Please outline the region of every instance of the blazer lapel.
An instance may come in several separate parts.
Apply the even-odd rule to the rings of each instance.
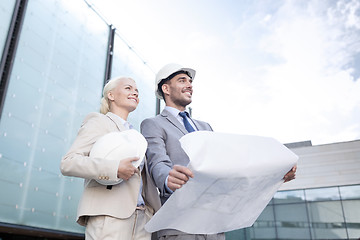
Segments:
[[[195,126],[197,130],[197,131],[202,130],[204,130],[200,127],[202,126],[199,126],[197,122],[195,121],[197,120],[191,119]]]
[[[106,115],[107,117],[113,121],[119,130],[119,131],[123,131],[128,130],[125,127],[120,121],[117,116],[114,115],[116,114],[109,112]]]
[[[161,112],[161,116],[164,117],[177,128],[181,131],[184,135],[188,133],[184,126],[169,112],[165,109]]]

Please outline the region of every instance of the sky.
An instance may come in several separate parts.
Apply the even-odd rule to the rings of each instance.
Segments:
[[[215,131],[229,133],[272,137],[283,143],[299,142],[311,140],[313,145],[360,140],[360,0],[285,0],[238,0],[154,0],[150,1],[144,0],[88,0],[109,21],[134,49],[152,68],[156,72],[167,63],[178,63],[186,67],[194,68],[197,72],[193,84],[193,101],[191,105],[193,117],[210,123]]]

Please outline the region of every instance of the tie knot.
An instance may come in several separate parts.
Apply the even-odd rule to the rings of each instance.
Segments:
[[[188,117],[188,113],[186,112],[179,112],[179,115],[183,118],[184,118]]]

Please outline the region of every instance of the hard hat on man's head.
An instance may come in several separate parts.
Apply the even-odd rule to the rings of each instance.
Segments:
[[[194,69],[189,68],[185,68],[182,66],[178,64],[172,63],[170,63],[161,68],[157,74],[155,79],[156,87],[155,91],[156,95],[159,99],[163,99],[161,89],[159,89],[159,84],[162,83],[162,80],[166,79],[171,75],[175,73],[180,71],[184,71],[188,74],[191,79],[194,79],[196,72]]]

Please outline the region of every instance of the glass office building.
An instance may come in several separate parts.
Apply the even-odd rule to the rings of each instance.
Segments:
[[[288,191],[281,191],[276,194],[252,227],[244,230],[239,230],[227,233],[227,239],[358,239],[360,235],[360,185],[324,188],[307,189]]]
[[[76,135],[82,121],[89,112],[98,112],[104,81],[115,76],[129,76],[136,80],[141,100],[139,106],[128,118],[137,130],[142,119],[156,115],[156,101],[154,93],[154,73],[144,61],[122,39],[118,32],[84,1],[38,0],[2,0],[0,4],[0,46],[2,51],[1,66],[0,169],[0,239],[5,234],[13,232],[28,234],[36,232],[37,236],[49,236],[65,238],[67,236],[82,237],[84,229],[75,222],[77,206],[83,187],[83,179],[62,176],[59,170],[60,160],[69,148]]]
[[[227,233],[227,240],[235,240],[294,239],[360,239],[360,140],[355,141],[312,146],[308,144],[303,144],[306,146],[288,146],[291,150],[299,156],[297,176],[296,180],[283,184],[252,227]]]
[[[138,129],[142,119],[156,115],[156,102],[153,83],[154,73],[123,39],[121,35],[83,0],[1,0],[0,5],[0,44],[1,54],[0,112],[0,239],[11,239],[11,236],[22,235],[29,239],[83,239],[84,228],[75,223],[77,206],[83,187],[83,179],[62,176],[59,170],[60,161],[75,137],[83,119],[89,112],[98,111],[102,88],[106,80],[114,76],[129,76],[135,79],[139,88],[141,101],[137,109],[130,116],[129,121]],[[252,227],[226,233],[227,240],[250,239],[355,239],[360,238],[360,140],[319,146],[289,146],[299,157],[299,168],[296,180],[283,185]]]

